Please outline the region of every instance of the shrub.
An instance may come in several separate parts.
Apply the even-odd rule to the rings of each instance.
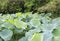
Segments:
[[[0,7],[0,13],[4,13],[2,14],[7,13],[12,13],[21,12],[25,12],[37,10],[38,8],[44,5],[50,1],[51,0],[47,1],[49,0],[45,1],[47,0],[1,0],[0,3],[1,4]]]

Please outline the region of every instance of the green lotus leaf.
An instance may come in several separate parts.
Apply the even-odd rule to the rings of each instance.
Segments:
[[[44,35],[40,33],[41,34],[37,33],[34,33],[34,34],[31,39],[30,41],[43,41],[43,39]]]
[[[11,39],[13,34],[13,32],[12,31],[8,29],[5,29],[1,31],[0,33],[0,37],[3,39],[5,40],[3,41],[7,41]]]
[[[27,28],[27,24],[25,22],[18,20],[14,20],[14,26],[15,24],[16,28],[20,29],[24,29]]]

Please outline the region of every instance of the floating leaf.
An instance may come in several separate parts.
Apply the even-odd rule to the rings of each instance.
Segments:
[[[60,36],[55,36],[52,41],[60,41]]]
[[[31,39],[30,41],[43,41],[43,34],[39,33],[41,34],[37,33],[34,33],[34,34]]]
[[[60,36],[60,29],[56,28],[57,29],[54,29],[52,33],[53,33],[54,36]]]
[[[16,13],[17,18],[19,16],[21,16],[21,12],[20,12]]]
[[[14,20],[6,20],[6,22],[8,22],[12,24],[14,24]]]
[[[40,20],[38,19],[31,19],[30,24],[30,25],[36,27],[40,26]]]
[[[23,29],[27,28],[27,24],[25,22],[18,20],[13,20],[15,21],[14,24],[16,27],[16,28],[21,29],[22,28]]]
[[[26,38],[27,37],[22,37],[22,38],[18,40],[20,41],[27,41]]]
[[[4,38],[4,41],[10,40],[12,38],[13,32],[12,31],[8,29],[4,29],[4,30],[0,32],[0,36],[3,40]]]

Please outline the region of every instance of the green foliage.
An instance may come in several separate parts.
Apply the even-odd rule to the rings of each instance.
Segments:
[[[1,4],[0,7],[0,13],[4,13],[2,14],[6,13],[10,13],[23,12],[32,11],[36,10],[40,7],[44,5],[50,1],[51,0],[1,0],[0,3]]]
[[[60,16],[60,0],[0,0],[0,13],[6,14],[7,13],[12,14],[10,13],[23,12],[32,12],[32,10],[35,14],[35,12],[39,12],[42,13],[40,12],[48,13],[49,13],[49,12],[53,14],[52,18],[53,16],[53,18],[56,17]]]
[[[43,41],[43,34],[35,33],[31,39],[30,41]]]
[[[23,28],[23,29],[27,28],[27,24],[22,21],[21,21],[17,19],[14,20],[14,25],[19,29]]]
[[[0,33],[0,37],[3,39],[5,40],[3,41],[7,41],[11,39],[13,34],[13,32],[12,31],[8,29],[5,29],[1,31]]]
[[[60,0],[52,0],[45,5],[39,8],[38,9],[39,12],[44,12],[49,13],[50,11],[53,15],[52,16],[53,18],[56,17],[60,16]]]
[[[31,12],[28,12],[24,14],[19,13],[13,14],[7,14],[2,16],[2,13],[0,16],[0,41],[4,41],[2,40],[7,41],[59,41],[60,37],[60,18],[51,19],[50,16],[52,15],[50,13],[46,14],[42,13],[43,14],[34,13],[36,14],[31,14]]]

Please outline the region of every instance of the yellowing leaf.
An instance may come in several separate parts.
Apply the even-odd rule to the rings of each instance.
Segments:
[[[35,33],[31,39],[30,41],[43,41],[43,34]]]
[[[19,13],[16,13],[16,16],[21,16],[21,12],[17,12]]]
[[[19,29],[23,28],[23,29],[27,28],[27,24],[25,22],[18,20],[14,20],[14,25],[17,26],[15,27]]]
[[[8,22],[12,24],[14,24],[14,20],[6,20],[6,22]]]

